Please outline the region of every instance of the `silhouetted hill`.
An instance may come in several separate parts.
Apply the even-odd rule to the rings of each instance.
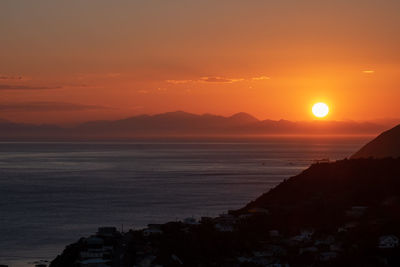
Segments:
[[[317,163],[298,175],[286,180],[245,207],[242,212],[256,208],[264,208],[281,218],[280,223],[293,224],[318,225],[322,223],[332,223],[338,220],[343,220],[347,209],[353,206],[367,206],[371,212],[380,212],[391,205],[400,210],[400,159],[365,159],[343,160],[332,163]],[[400,212],[389,214],[400,221]]]
[[[81,124],[77,126],[68,128],[49,125],[41,125],[23,124],[8,122],[0,123],[0,138],[5,139],[43,139],[47,140],[68,139],[119,139],[142,138],[177,137],[188,137],[236,136],[251,135],[313,135],[326,134],[330,135],[341,134],[375,134],[382,131],[385,127],[380,125],[369,123],[365,123],[333,121],[324,121],[294,122],[283,120],[276,121],[272,120],[260,120],[246,113],[238,113],[228,117],[209,114],[197,115],[181,111],[152,115],[141,115],[113,121],[109,120],[92,121]]]
[[[396,158],[400,157],[400,125],[397,126],[389,130],[384,132],[363,147],[357,152],[351,158],[369,158],[367,157],[380,158],[391,157]]]

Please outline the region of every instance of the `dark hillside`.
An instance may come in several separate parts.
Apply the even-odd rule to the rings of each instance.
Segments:
[[[370,158],[368,157],[376,158],[380,158],[391,157],[396,158],[400,157],[400,125],[399,125],[387,131],[386,131],[381,134],[376,138],[367,144],[352,156],[352,158]]]
[[[264,208],[270,210],[275,218],[280,217],[279,222],[289,219],[288,226],[293,224],[295,220],[298,224],[319,225],[324,222],[329,223],[344,220],[345,211],[354,206],[366,206],[371,213],[381,211],[389,203],[400,212],[400,159],[393,159],[389,158],[380,160],[368,159],[344,160],[333,163],[325,163],[315,164],[300,174],[285,181],[246,206],[241,212],[256,208]],[[387,215],[400,220],[399,212]]]

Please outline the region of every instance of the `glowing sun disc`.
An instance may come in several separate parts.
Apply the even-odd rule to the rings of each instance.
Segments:
[[[329,112],[329,106],[324,103],[320,102],[313,105],[312,110],[313,113],[316,117],[321,118],[325,117]]]

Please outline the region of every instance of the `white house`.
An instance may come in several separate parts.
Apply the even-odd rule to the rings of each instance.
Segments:
[[[379,239],[378,248],[385,249],[389,248],[393,248],[398,247],[399,243],[399,238],[393,235],[384,235],[386,236],[381,236]]]
[[[80,266],[85,267],[106,267],[111,266],[107,260],[97,258],[95,259],[89,259],[80,261]]]

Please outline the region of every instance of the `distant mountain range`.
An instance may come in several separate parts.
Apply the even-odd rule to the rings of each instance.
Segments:
[[[349,134],[375,134],[384,130],[387,126],[367,122],[361,123],[350,121],[311,121],[295,122],[284,120],[275,121],[273,120],[260,120],[246,113],[238,113],[229,117],[207,114],[199,115],[178,111],[152,115],[140,115],[124,119],[111,121],[91,121],[72,127],[62,127],[54,125],[37,125],[11,122],[6,120],[0,120],[0,138],[4,140],[17,139],[115,139],[146,138],[168,137],[223,136],[264,135],[317,135],[322,134],[326,135]]]

